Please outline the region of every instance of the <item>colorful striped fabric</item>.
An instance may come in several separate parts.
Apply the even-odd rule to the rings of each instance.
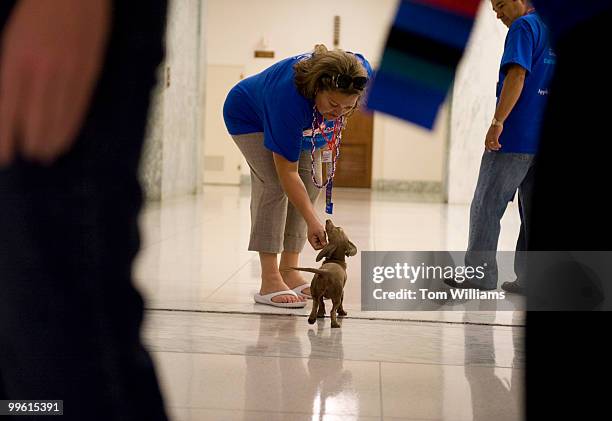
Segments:
[[[429,129],[432,128],[438,111],[445,98],[454,78],[455,72],[469,38],[480,0],[403,0],[400,4],[394,23],[388,36],[380,67],[376,73],[367,102],[368,108],[386,113],[412,122]]]

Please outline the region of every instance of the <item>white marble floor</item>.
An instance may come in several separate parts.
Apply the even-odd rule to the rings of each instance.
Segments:
[[[520,420],[524,367],[524,313],[519,311],[477,311],[361,312],[360,255],[349,258],[349,279],[345,292],[345,308],[349,314],[342,322],[342,329],[330,329],[328,318],[308,326],[306,318],[310,308],[288,310],[253,304],[252,294],[259,288],[258,255],[247,251],[249,228],[249,189],[208,185],[201,195],[146,205],[141,220],[142,248],[135,265],[135,280],[148,305],[144,336],[156,362],[169,413],[178,421],[215,420],[514,420]],[[466,248],[469,206],[437,204],[436,198],[395,193],[336,189],[333,221],[344,228],[360,251],[461,250]],[[519,226],[518,210],[511,204],[502,223],[500,250],[513,250]],[[314,266],[316,253],[307,246],[300,264]]]

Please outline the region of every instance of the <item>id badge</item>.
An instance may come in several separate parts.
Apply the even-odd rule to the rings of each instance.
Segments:
[[[323,150],[322,153],[322,162],[325,163],[331,163],[333,162],[332,151],[328,150]]]

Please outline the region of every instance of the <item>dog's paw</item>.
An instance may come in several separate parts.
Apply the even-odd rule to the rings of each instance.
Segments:
[[[338,316],[347,316],[347,312],[343,310],[338,310],[337,312]]]
[[[318,312],[317,314],[317,318],[324,318],[325,316],[325,312]]]
[[[308,323],[310,324],[314,324],[316,322],[316,318],[308,318]]]

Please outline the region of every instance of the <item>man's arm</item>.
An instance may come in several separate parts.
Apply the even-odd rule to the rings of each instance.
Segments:
[[[28,160],[49,164],[70,149],[81,127],[88,110],[94,88],[101,72],[111,23],[111,12],[112,0],[19,0],[6,24],[1,40],[0,73],[0,166],[8,165],[19,155]]]
[[[293,162],[289,161],[280,154],[273,153],[274,162],[280,182],[289,200],[296,208],[304,218],[308,226],[308,240],[315,250],[321,249],[326,243],[325,229],[319,221],[302,180],[299,175],[298,170],[298,162]]]
[[[503,130],[503,123],[508,117],[518,101],[521,95],[523,89],[526,76],[526,70],[520,65],[514,64],[508,68],[498,103],[494,118],[499,122],[499,125],[491,125],[485,139],[485,146],[487,150],[500,150],[499,138]]]

